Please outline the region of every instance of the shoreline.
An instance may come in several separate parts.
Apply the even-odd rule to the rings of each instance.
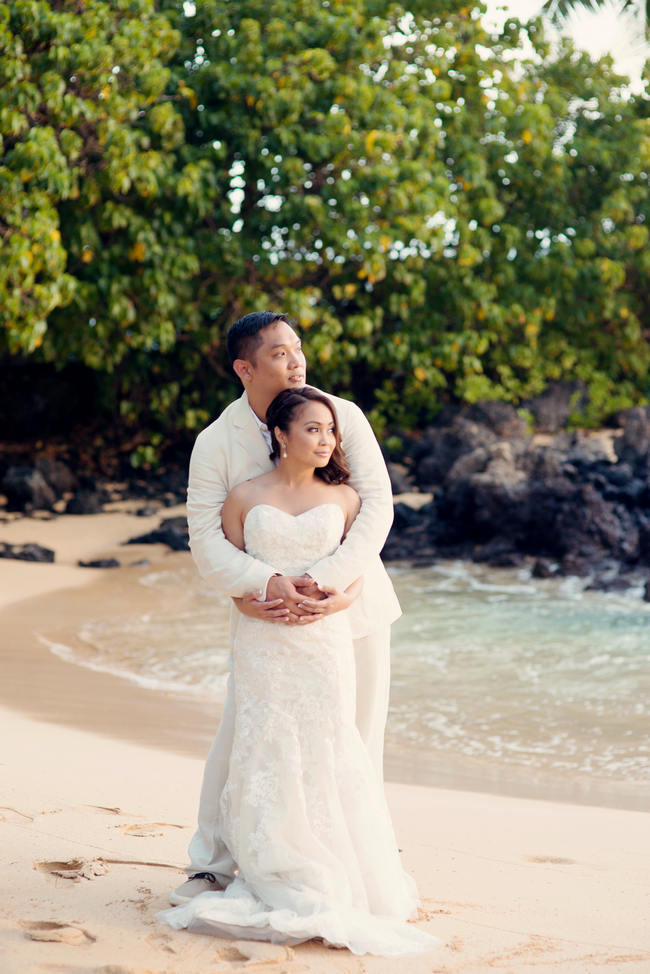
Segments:
[[[215,734],[221,714],[221,701],[205,694],[139,682],[134,673],[117,673],[83,662],[84,647],[77,634],[83,622],[107,617],[107,607],[118,605],[121,613],[163,613],[169,609],[171,594],[140,583],[139,578],[152,572],[176,571],[192,561],[190,553],[169,551],[164,545],[123,545],[126,539],[157,524],[160,512],[148,518],[133,517],[127,509],[92,515],[60,517],[52,521],[17,518],[12,522],[11,541],[24,541],[32,526],[46,527],[45,543],[59,547],[61,560],[49,565],[0,559],[0,606],[3,628],[2,649],[3,679],[0,683],[0,704],[35,718],[182,755],[204,758]],[[391,782],[512,797],[638,811],[650,810],[650,783],[584,775],[556,774],[524,765],[471,758],[465,754],[393,745],[388,733],[385,754],[385,779]],[[116,557],[124,562],[119,569],[92,569],[75,567],[78,558]],[[52,645],[61,644],[76,654],[73,660],[53,650]],[[181,506],[169,510],[169,517],[182,512]]]
[[[32,636],[48,619],[74,629],[74,605],[90,615],[93,604],[106,613],[106,585],[122,591],[123,600],[161,597],[152,590],[132,584],[136,565],[110,570],[76,568],[80,546],[93,556],[115,554],[121,529],[135,522],[125,515],[105,514],[74,519],[78,527],[59,542],[61,557],[53,566],[0,561],[3,673],[0,725],[6,785],[0,815],[0,852],[6,865],[7,894],[0,904],[3,973],[38,974],[43,971],[126,974],[217,974],[245,967],[288,974],[395,974],[395,959],[353,955],[311,943],[292,948],[232,941],[169,930],[155,920],[171,889],[179,883],[194,825],[203,766],[196,726],[207,719],[204,702],[152,690],[59,659]],[[437,951],[408,960],[409,974],[478,974],[494,967],[518,973],[532,964],[537,971],[589,974],[598,966],[623,974],[644,974],[650,968],[650,940],[645,903],[649,893],[648,813],[391,782],[385,787],[406,869],[415,876],[423,903],[419,925],[443,941]],[[128,559],[170,563],[183,555],[133,545]]]
[[[75,624],[85,621],[95,605],[99,611],[108,588],[119,589],[129,584],[113,574],[113,578],[83,588],[83,612],[79,600],[80,589],[43,594],[5,608],[2,617],[4,632],[21,643],[19,653],[2,653],[3,679],[0,689],[0,705],[36,719],[182,755],[205,759],[221,717],[221,701],[203,694],[142,684],[135,677],[64,657],[46,643],[62,641],[66,648],[83,648],[74,632]],[[539,769],[471,758],[466,755],[434,751],[423,748],[392,746],[388,735],[385,753],[385,781],[399,784],[416,785],[508,797],[635,811],[650,810],[650,786],[647,782],[618,780],[591,776],[552,775]],[[39,626],[48,636],[29,639],[20,636],[25,616],[39,619]],[[154,612],[157,593],[138,585],[139,605],[148,594]],[[62,611],[67,615],[64,627],[56,623],[56,615]]]

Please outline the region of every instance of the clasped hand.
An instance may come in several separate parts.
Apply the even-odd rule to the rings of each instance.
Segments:
[[[304,625],[347,608],[353,600],[344,593],[334,588],[320,588],[310,576],[306,574],[301,576],[273,576],[267,584],[266,601],[260,601],[261,592],[250,593],[240,599],[235,599],[238,609],[245,615],[267,621],[276,622],[292,625]]]

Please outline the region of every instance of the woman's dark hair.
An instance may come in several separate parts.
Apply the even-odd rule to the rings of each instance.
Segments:
[[[270,325],[277,321],[285,322],[295,329],[295,325],[286,314],[277,312],[266,311],[250,313],[237,320],[230,328],[227,334],[226,344],[231,364],[238,359],[246,359],[254,361],[256,351],[262,343],[262,337],[259,332]]]
[[[280,456],[280,446],[274,432],[276,426],[288,435],[290,426],[299,411],[310,402],[318,402],[326,406],[332,414],[335,437],[335,447],[326,467],[315,468],[315,474],[329,484],[340,484],[348,481],[350,473],[341,444],[338,418],[333,403],[322,393],[310,386],[295,390],[291,389],[284,390],[275,397],[267,409],[266,423],[271,434],[272,446],[271,459],[274,460]]]

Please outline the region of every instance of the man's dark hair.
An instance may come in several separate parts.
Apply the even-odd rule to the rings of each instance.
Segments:
[[[276,427],[289,434],[290,425],[304,406],[312,402],[319,402],[328,408],[332,416],[335,435],[335,448],[326,466],[314,469],[315,475],[329,484],[338,484],[347,482],[350,476],[350,471],[342,448],[337,414],[334,405],[324,394],[310,386],[305,386],[299,389],[285,389],[274,398],[266,412],[266,423],[271,434],[272,448],[270,459],[274,460],[280,457],[280,448],[275,432]]]
[[[257,349],[263,343],[259,332],[276,321],[282,321],[295,328],[295,325],[286,314],[268,311],[250,313],[237,320],[230,328],[227,334],[226,344],[229,357],[232,365],[238,359],[244,359],[254,362],[254,356]]]

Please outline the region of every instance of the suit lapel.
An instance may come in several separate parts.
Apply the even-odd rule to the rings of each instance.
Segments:
[[[269,456],[268,447],[256,422],[249,404],[246,392],[244,392],[234,405],[232,419],[234,436],[236,448],[242,451],[242,465],[251,471],[246,476],[252,477],[265,473],[274,468]]]

